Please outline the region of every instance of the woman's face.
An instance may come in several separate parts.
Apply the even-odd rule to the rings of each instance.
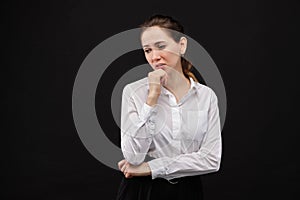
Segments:
[[[165,30],[157,26],[147,28],[142,34],[141,37],[141,41],[145,56],[148,62],[154,70],[159,69],[164,69],[164,70],[168,67],[172,68],[182,73],[181,64],[181,56],[180,56],[185,49],[186,43],[182,44],[181,39],[178,43],[174,41],[172,37],[166,33],[167,30]]]

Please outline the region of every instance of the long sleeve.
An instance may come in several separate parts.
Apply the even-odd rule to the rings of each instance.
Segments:
[[[124,87],[122,95],[121,123],[121,147],[124,157],[127,161],[133,165],[137,165],[141,164],[144,160],[149,148],[152,141],[152,133],[155,129],[155,117],[156,113],[155,108],[148,105],[135,94],[133,89],[128,85]]]
[[[184,154],[179,155],[171,158],[166,156],[154,159],[148,162],[151,169],[152,175],[152,179],[159,177],[164,178],[168,180],[185,176],[200,175],[218,171],[220,167],[222,146],[219,113],[217,97],[211,89],[211,93],[210,106],[208,112],[208,126],[207,131],[203,139],[201,146],[198,151],[190,153]]]

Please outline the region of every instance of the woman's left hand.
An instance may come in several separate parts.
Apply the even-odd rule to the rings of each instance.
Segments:
[[[119,169],[122,171],[126,178],[132,178],[134,176],[146,176],[151,175],[151,170],[147,162],[143,162],[143,163],[137,166],[133,165],[132,165],[124,159],[125,160],[121,160],[118,164]]]

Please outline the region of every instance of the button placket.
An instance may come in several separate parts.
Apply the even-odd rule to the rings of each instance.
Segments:
[[[179,136],[180,129],[181,125],[180,114],[179,106],[177,104],[175,96],[173,94],[169,94],[169,102],[171,106],[172,123],[172,132],[174,139],[180,139]]]

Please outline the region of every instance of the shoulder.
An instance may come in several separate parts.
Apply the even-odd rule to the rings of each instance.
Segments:
[[[203,93],[214,93],[214,91],[210,87],[205,85],[198,82],[195,82],[195,86],[198,92]]]
[[[216,94],[212,88],[206,85],[196,82],[195,83],[195,88],[196,88],[199,95],[209,97],[207,98],[213,99],[217,99],[217,98]]]

